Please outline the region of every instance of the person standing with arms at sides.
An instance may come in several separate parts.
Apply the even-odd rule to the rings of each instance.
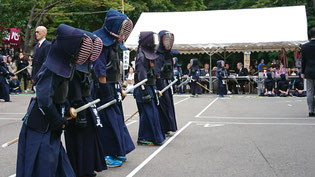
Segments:
[[[134,83],[134,69],[131,65],[129,68],[129,72],[128,72],[126,80],[127,82],[127,88],[125,89],[128,89],[132,87],[133,87]],[[133,90],[130,92],[133,93]]]
[[[36,38],[38,41],[34,48],[34,55],[32,68],[32,72],[31,76],[33,81],[34,82],[39,70],[42,66],[49,51],[50,50],[51,42],[50,42],[46,40],[47,30],[44,26],[38,26],[36,29],[35,34]]]
[[[309,117],[315,117],[315,109],[314,105],[315,99],[314,100],[315,78],[315,27],[313,27],[310,32],[311,37],[311,41],[303,45],[302,45],[301,49],[302,55],[302,60],[301,77],[306,79],[307,95],[307,100],[309,112]]]
[[[98,129],[103,147],[104,156],[108,167],[119,167],[127,160],[126,155],[135,149],[134,145],[124,120],[124,116],[122,104],[122,93],[120,83],[121,79],[120,66],[120,59],[119,54],[121,50],[125,48],[122,43],[130,34],[133,28],[133,23],[127,16],[111,8],[107,13],[102,27],[94,32],[103,42],[103,47],[100,55],[97,60],[93,64],[93,70],[95,75],[94,79],[94,92],[93,92],[95,99],[99,98],[101,100],[99,105],[105,104],[109,101],[116,99],[117,102],[109,107],[100,111],[100,116],[101,120],[104,125],[103,127]]]
[[[216,76],[218,79],[218,89],[217,93],[219,97],[225,97],[223,96],[227,94],[226,84],[226,80],[223,79],[227,77],[227,73],[224,67],[225,65],[224,66],[224,61],[222,60],[218,60],[217,63],[217,67]]]
[[[237,72],[238,76],[248,76],[248,72],[247,68],[244,68],[242,63],[240,61],[238,64],[237,62],[237,67],[238,71]],[[242,92],[242,94],[245,94],[245,82],[247,81],[243,80],[240,80],[238,81],[241,88],[240,88]]]

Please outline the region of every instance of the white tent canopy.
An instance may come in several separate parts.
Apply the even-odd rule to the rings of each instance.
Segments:
[[[307,19],[305,6],[293,6],[291,7],[279,7],[273,8],[251,9],[229,10],[203,11],[179,12],[156,12],[142,13],[131,34],[125,43],[126,47],[132,50],[136,50],[138,45],[138,38],[141,31],[152,31],[157,33],[162,30],[167,30],[175,34],[175,41],[173,49],[177,49],[180,53],[199,53],[220,52],[225,51],[229,52],[260,51],[278,51],[284,48],[287,50],[292,50],[302,43],[306,43],[308,39],[307,30]]]

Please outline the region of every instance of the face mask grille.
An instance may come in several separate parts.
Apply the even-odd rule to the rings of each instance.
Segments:
[[[174,42],[174,34],[172,33],[165,33],[162,38],[162,43],[165,50],[171,50],[173,46]]]
[[[116,37],[118,42],[121,42],[127,39],[132,31],[133,27],[133,24],[131,20],[130,19],[126,19],[122,22],[119,32],[119,34],[116,34],[111,32],[110,34]]]
[[[80,64],[82,64],[90,57],[93,47],[93,42],[91,38],[86,36],[83,39],[80,50],[79,50],[78,54],[78,58],[76,62],[76,64],[82,65]]]
[[[93,49],[90,59],[90,61],[95,61],[99,56],[102,50],[103,46],[102,40],[98,37],[94,39],[93,44]]]

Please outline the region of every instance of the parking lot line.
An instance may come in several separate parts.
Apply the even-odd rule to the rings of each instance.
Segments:
[[[0,120],[14,120],[21,121],[23,119],[21,117],[17,118],[5,118],[7,117],[1,118],[0,116]]]
[[[273,125],[290,126],[315,126],[315,123],[256,123],[240,122],[210,122],[196,121],[192,121],[192,123],[199,124],[216,124],[233,125]]]
[[[302,117],[237,117],[221,116],[200,116],[197,118],[208,119],[227,119],[244,120],[314,120],[315,122],[315,119],[308,118]]]
[[[189,98],[186,98],[175,103],[173,104],[176,105],[189,99],[191,97],[187,97]]]
[[[218,97],[215,99],[208,105],[199,113],[195,116],[197,118],[204,112],[213,104],[218,100]]]
[[[148,157],[139,165],[131,172],[125,177],[132,177],[138,172],[148,163],[159,153],[171,142],[183,131],[192,123],[191,121],[189,122],[183,127],[178,131],[170,138],[161,146]]]

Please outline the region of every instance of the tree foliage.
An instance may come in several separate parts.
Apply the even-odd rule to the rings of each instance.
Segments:
[[[102,26],[106,12],[111,8],[113,8],[124,12],[135,24],[142,12],[157,12],[180,11],[218,10],[229,9],[256,8],[286,6],[305,5],[307,10],[308,27],[310,28],[315,26],[315,0],[184,0],[124,0],[124,9],[122,9],[122,0],[0,0],[0,12],[1,16],[0,27],[16,27],[22,29],[22,40],[28,52],[34,44],[34,30],[36,26],[41,25],[47,26],[48,34],[47,38],[51,40],[54,38],[58,24],[65,23],[89,31],[94,31]],[[269,53],[270,54],[262,53],[254,57],[272,58],[277,54]],[[45,9],[46,6],[56,3],[53,7]],[[33,19],[30,19],[33,11]],[[230,56],[238,58],[238,55]],[[203,57],[207,58],[207,56],[201,56]]]

